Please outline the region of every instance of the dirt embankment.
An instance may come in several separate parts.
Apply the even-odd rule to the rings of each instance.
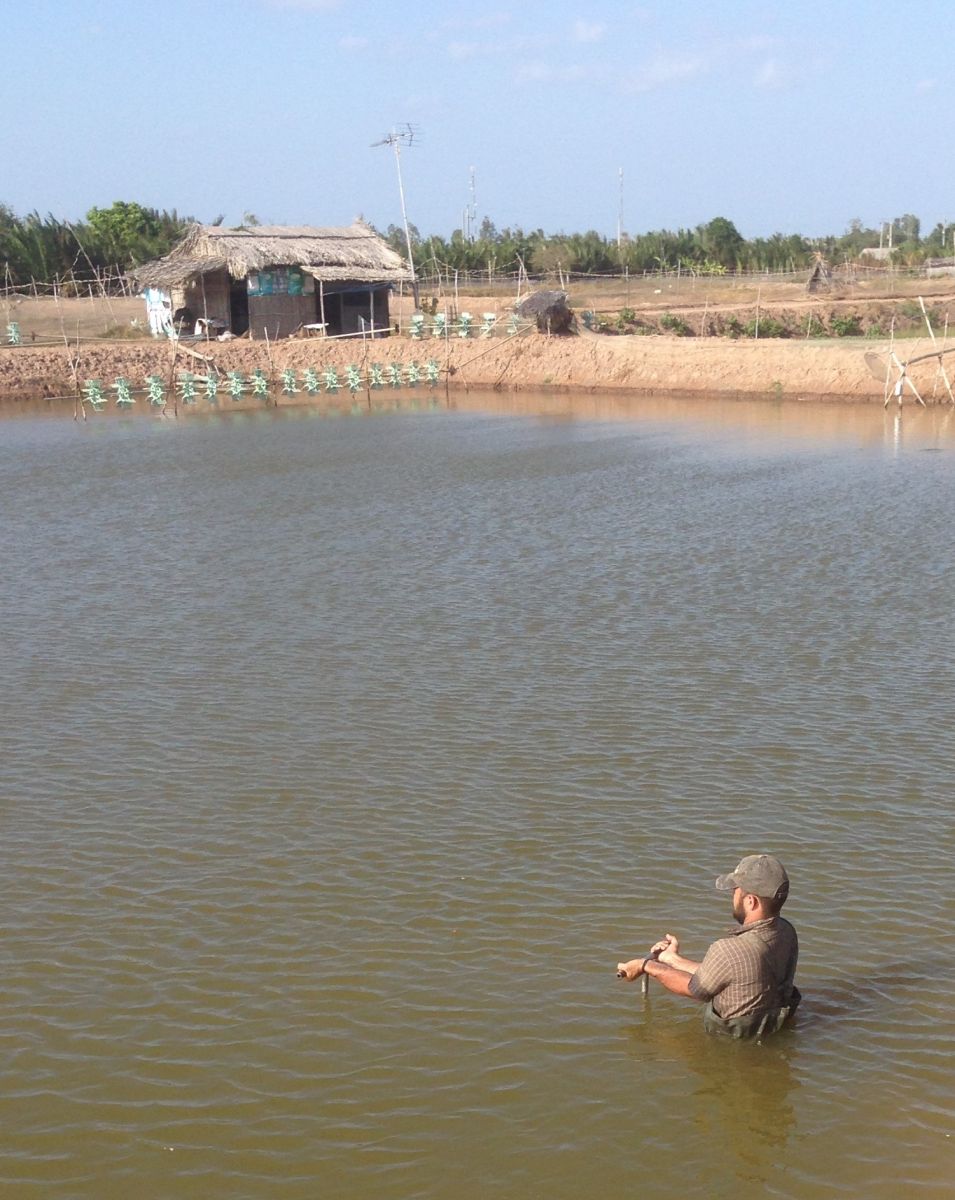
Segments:
[[[288,341],[267,346],[262,342],[208,343],[193,348],[203,359],[164,343],[127,343],[83,345],[76,366],[76,380],[98,379],[108,388],[120,375],[139,388],[148,374],[160,375],[170,388],[177,372],[188,370],[203,376],[213,363],[218,372],[263,370],[274,378],[273,390],[281,390],[280,371],[290,366],[300,374],[307,367],[336,369],[343,381],[346,366],[356,363],[366,377],[368,365],[436,361],[441,369],[441,386],[525,390],[630,391],[651,394],[673,392],[781,399],[883,402],[885,384],[881,365],[888,363],[888,342],[824,342],[766,339],[741,341],[655,336],[610,338],[592,334],[560,338],[533,333],[483,340],[414,341],[400,336],[372,342]],[[71,358],[65,347],[0,349],[0,397],[11,403],[74,398],[75,388]],[[946,395],[935,359],[913,368],[913,379],[926,397]],[[905,357],[932,349],[928,341],[906,344]]]
[[[295,338],[271,343],[244,340],[172,344],[141,337],[96,340],[117,332],[136,332],[142,315],[140,300],[114,300],[92,319],[89,301],[60,302],[29,301],[8,315],[21,321],[25,345],[0,348],[0,398],[6,411],[74,401],[78,384],[98,378],[108,394],[116,378],[125,377],[134,388],[142,388],[146,375],[162,376],[171,395],[177,372],[196,373],[262,370],[273,379],[272,393],[281,393],[280,371],[291,366],[300,374],[307,367],[337,370],[342,381],[348,364],[357,364],[366,378],[370,364],[438,363],[441,389],[560,390],[587,392],[681,393],[797,400],[883,401],[893,351],[906,360],[933,349],[929,335],[892,342],[887,338],[858,338],[712,336],[713,324],[728,298],[715,292],[660,295],[655,291],[634,304],[643,323],[677,311],[677,299],[693,337],[651,333],[611,336],[582,328],[577,336],[549,337],[530,330],[519,335],[415,340],[403,335],[375,341]],[[837,302],[852,305],[861,319],[890,323],[893,303],[899,321],[916,302],[910,297],[858,297]],[[794,312],[800,303],[795,294],[775,296],[775,310],[758,292],[744,300],[738,288],[728,297],[741,320],[751,299],[765,318]],[[912,378],[926,398],[949,399],[936,358],[912,368]],[[946,331],[949,294],[937,294],[929,298],[939,335]],[[804,303],[822,322],[835,310],[833,297]],[[457,298],[459,312],[467,302],[472,312],[495,304],[485,297]],[[238,404],[261,406],[261,399],[246,394]],[[398,303],[394,315],[400,322],[406,314]],[[98,323],[81,330],[80,319]],[[955,358],[944,360],[955,375]],[[78,309],[63,315],[69,302]]]

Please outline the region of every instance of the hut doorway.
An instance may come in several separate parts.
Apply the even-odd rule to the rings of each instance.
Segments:
[[[316,304],[317,320],[326,324],[326,335],[338,335],[344,332],[342,325],[342,307],[340,294],[322,289],[316,289]]]
[[[246,279],[232,281],[230,287],[230,325],[233,335],[240,336],[249,330],[249,300]]]

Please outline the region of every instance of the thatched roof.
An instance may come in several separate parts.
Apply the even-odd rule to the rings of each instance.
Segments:
[[[567,306],[568,292],[560,290],[539,290],[528,295],[517,306],[518,315],[524,317],[536,317],[555,308],[563,308]]]
[[[276,266],[299,266],[323,282],[346,281],[369,282],[410,282],[411,274],[404,260],[368,225],[359,220],[347,227],[263,226],[233,228],[194,225],[184,238],[166,257],[146,263],[130,272],[139,286],[167,287],[182,284],[190,278],[212,271],[225,269],[234,279],[241,279],[253,272]]]
[[[807,282],[807,291],[811,293],[823,289],[830,290],[832,285],[832,275],[830,265],[823,255],[817,252],[815,256],[813,267]]]
[[[563,333],[570,331],[574,322],[573,312],[568,305],[568,292],[555,290],[542,290],[530,294],[516,306],[517,315],[524,318],[534,318],[538,329],[542,332]]]

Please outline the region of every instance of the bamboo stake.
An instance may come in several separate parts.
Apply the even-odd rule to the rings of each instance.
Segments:
[[[268,332],[267,323],[263,326],[265,335],[266,347],[270,370],[269,377],[269,382],[270,394],[274,389],[274,364],[271,349],[271,345]],[[276,396],[271,402],[277,407],[278,405],[278,400]]]
[[[65,346],[72,379],[74,395],[74,420],[77,420],[77,405],[82,413],[84,422],[87,418],[85,405],[83,404],[78,381],[79,345],[77,345],[77,357],[75,361],[71,351],[68,337],[66,333],[64,319],[61,313],[60,320],[61,330]]]
[[[937,387],[938,374],[941,373],[946,386],[950,399],[955,403],[955,395],[952,390],[951,384],[942,362],[942,355],[939,353],[938,364],[935,380],[933,384],[933,398]],[[923,297],[920,295],[918,299],[933,346],[937,346],[937,341],[924,302]]]
[[[925,402],[912,381],[907,374],[907,363],[902,363],[893,351],[892,358],[898,368],[900,373],[895,386],[895,395],[897,396],[899,405],[901,408],[903,387],[906,382],[916,398],[923,407],[926,407]],[[919,357],[933,357],[932,355]]]
[[[179,414],[178,407],[178,393],[175,386],[175,370],[178,353],[178,349],[179,339],[170,339],[172,350],[169,377],[169,389],[173,394],[174,416],[178,419]],[[166,405],[164,403],[162,414],[164,417]]]

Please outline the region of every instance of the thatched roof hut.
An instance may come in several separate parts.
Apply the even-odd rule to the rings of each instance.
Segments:
[[[392,285],[412,281],[412,274],[404,260],[368,225],[359,220],[346,227],[262,226],[231,228],[196,224],[166,257],[141,265],[130,273],[138,287],[168,293],[170,308],[188,311],[196,320],[240,334],[250,328],[254,334],[268,333],[272,337],[285,336],[304,326],[318,326],[331,333],[351,333],[370,327],[381,330],[388,326],[387,294]]]

